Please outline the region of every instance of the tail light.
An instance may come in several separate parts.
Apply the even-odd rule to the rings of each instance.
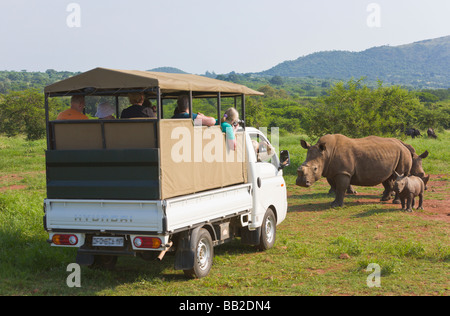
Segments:
[[[162,243],[160,239],[156,237],[150,237],[138,236],[140,237],[135,237],[133,241],[135,247],[138,248],[151,248],[153,249],[160,248],[161,244]]]
[[[78,244],[78,238],[76,235],[68,234],[54,234],[52,238],[52,243],[56,245],[64,245],[73,246],[77,244]]]

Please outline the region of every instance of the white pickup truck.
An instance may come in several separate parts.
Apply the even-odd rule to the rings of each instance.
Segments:
[[[282,169],[289,164],[289,153],[283,150],[279,158],[264,133],[254,128],[241,126],[236,135],[236,150],[229,150],[220,126],[206,127],[194,126],[192,119],[163,119],[163,100],[174,98],[181,92],[190,94],[190,109],[194,97],[217,97],[219,115],[221,98],[230,97],[240,101],[242,108],[241,118],[245,117],[245,95],[261,94],[244,86],[196,76],[110,70],[99,68],[46,87],[46,99],[48,146],[46,153],[47,179],[47,198],[44,202],[44,226],[49,235],[49,242],[53,247],[78,247],[77,264],[113,268],[119,256],[140,256],[145,259],[162,259],[167,251],[175,251],[175,269],[183,270],[187,276],[200,278],[208,275],[212,265],[215,246],[239,237],[243,243],[257,246],[264,250],[273,247],[276,236],[276,226],[285,219],[287,210],[286,188]],[[155,119],[125,120],[48,121],[48,97],[75,95],[115,95],[117,100],[131,91],[142,93],[156,100],[158,115]],[[180,88],[174,84],[179,80],[189,81],[195,88]],[[122,87],[125,80],[131,87]],[[104,82],[97,78],[107,78]],[[119,115],[118,101],[116,107]]]

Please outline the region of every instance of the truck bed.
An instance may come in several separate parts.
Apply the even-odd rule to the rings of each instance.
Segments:
[[[45,220],[46,229],[50,232],[75,232],[128,233],[167,234],[191,228],[199,224],[219,220],[242,213],[250,212],[252,205],[251,184],[242,184],[224,188],[163,200],[93,200],[49,199],[45,200],[46,215]]]

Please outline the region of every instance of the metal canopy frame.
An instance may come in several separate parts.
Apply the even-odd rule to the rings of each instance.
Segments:
[[[130,93],[142,93],[153,98],[156,98],[157,116],[157,121],[163,119],[163,100],[168,99],[176,99],[181,95],[185,95],[189,92],[189,106],[190,118],[192,118],[192,100],[198,98],[217,98],[217,117],[220,124],[221,118],[221,99],[233,97],[234,99],[234,106],[237,110],[237,99],[241,98],[241,120],[245,122],[245,95],[237,93],[215,92],[177,91],[162,93],[159,87],[129,89],[98,90],[94,88],[87,87],[81,90],[67,92],[49,93],[45,93],[45,112],[47,141],[47,148],[50,148],[50,139],[49,134],[50,130],[49,121],[49,97],[65,97],[77,95],[92,96],[115,96],[116,104],[116,114],[119,114],[119,96],[125,96]]]
[[[184,95],[188,92],[190,101],[189,107],[190,111],[190,115],[192,118],[192,100],[199,98],[217,98],[217,110],[218,118],[220,118],[221,108],[221,98],[229,98],[233,97],[235,101],[235,108],[237,108],[237,98],[240,97],[241,101],[241,116],[242,120],[245,120],[245,95],[243,94],[218,92],[214,94],[210,92],[180,91],[176,93],[161,93],[160,87],[156,87],[152,88],[147,88],[106,90],[96,90],[93,88],[86,88],[82,90],[69,92],[53,93],[45,93],[45,101],[46,123],[49,119],[48,97],[65,97],[77,95],[92,96],[116,96],[116,112],[118,115],[118,98],[121,96],[125,96],[130,93],[143,93],[148,96],[157,100],[157,118],[158,120],[162,119],[161,112],[162,114],[162,101],[166,99],[177,99],[180,95]]]

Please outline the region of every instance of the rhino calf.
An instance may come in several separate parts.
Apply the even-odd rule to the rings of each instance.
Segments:
[[[394,184],[394,190],[400,198],[403,211],[406,205],[406,212],[412,212],[412,207],[414,207],[414,200],[416,196],[419,196],[419,204],[417,209],[423,210],[423,197],[425,185],[421,178],[414,176],[406,176],[400,175],[396,172],[397,178]]]

